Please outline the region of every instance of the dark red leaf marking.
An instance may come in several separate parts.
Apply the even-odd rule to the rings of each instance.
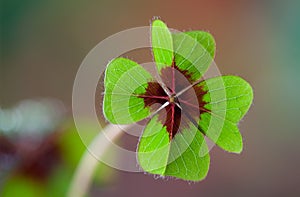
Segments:
[[[168,101],[168,96],[163,89],[159,83],[155,82],[148,82],[148,87],[147,85],[146,92],[142,95],[137,96],[144,99],[145,107],[151,106],[152,105],[156,103],[163,104]]]
[[[190,89],[185,92],[181,95],[179,97],[179,101],[185,110],[186,111],[194,118],[197,120],[200,118],[199,115],[200,114],[204,112],[208,112],[210,110],[205,109],[205,105],[208,103],[204,101],[203,98],[204,95],[207,94],[207,91],[202,88],[204,87],[195,85]]]
[[[170,137],[171,141],[180,129],[188,128],[188,122],[191,122],[198,125],[199,118],[201,113],[209,111],[203,107],[207,104],[203,99],[203,96],[207,93],[202,86],[195,85],[177,97],[176,93],[191,85],[194,81],[192,79],[190,74],[186,71],[180,70],[176,65],[174,61],[172,65],[173,66],[162,69],[161,74],[161,78],[163,82],[170,91],[172,95],[170,96],[166,93],[159,83],[155,82],[149,82],[146,91],[143,95],[137,96],[144,99],[145,107],[151,106],[156,103],[163,105],[167,102],[170,104],[165,107],[166,113],[158,112],[158,118],[161,123],[166,127]]]
[[[161,115],[164,113],[159,113],[159,119],[167,129],[167,130],[169,133],[170,140],[175,136],[178,131],[180,126],[182,127],[181,122],[181,109],[174,103],[172,103],[166,107],[166,115]]]

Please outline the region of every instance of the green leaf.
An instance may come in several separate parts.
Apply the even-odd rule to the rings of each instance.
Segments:
[[[163,175],[165,171],[166,166],[168,162],[168,155],[170,146],[169,139],[169,135],[165,127],[160,123],[158,119],[158,115],[155,115],[149,122],[145,128],[142,135],[140,139],[138,150],[138,155],[139,163],[144,170],[151,173],[155,174],[159,174]]]
[[[151,36],[152,44],[152,48],[154,57],[159,73],[161,73],[161,69],[172,65],[173,59],[173,47],[172,36],[168,28],[165,23],[160,20],[154,20],[152,24],[152,29],[151,33],[152,37]]]
[[[211,64],[215,55],[215,41],[212,35],[207,32],[199,31],[189,31],[191,32],[177,33],[173,33],[173,41],[175,56],[175,63],[178,69],[184,73],[189,80],[189,81],[194,82],[200,79],[204,74],[207,70]]]
[[[136,122],[145,118],[150,115],[150,107],[144,107],[144,98],[139,98],[138,96],[146,92],[146,90],[149,81],[153,80],[153,78],[145,69],[135,62],[128,59],[122,58],[116,58],[108,64],[105,75],[104,84],[105,88],[103,106],[103,111],[105,116],[107,120],[114,124],[128,124]]]
[[[203,99],[207,103],[204,107],[207,112],[201,114],[200,117],[199,126],[209,138],[215,142],[218,146],[227,151],[236,153],[240,153],[243,148],[242,137],[237,126],[237,124],[243,117],[248,110],[252,102],[253,98],[253,94],[251,86],[247,82],[241,78],[236,76],[223,76],[209,79],[198,84],[198,86],[202,86],[203,89],[207,91],[207,93]]]
[[[43,184],[39,183],[36,181],[24,176],[23,176],[18,175],[11,177],[7,180],[5,182],[3,186],[2,185],[2,190],[0,191],[0,195],[3,197],[15,197],[19,196],[30,197],[43,196],[48,197],[49,195],[45,192],[45,188]]]
[[[147,172],[164,176],[170,176],[180,178],[184,180],[189,180],[198,181],[203,179],[206,177],[209,167],[210,159],[206,143],[202,135],[192,123],[186,123],[175,136],[171,141],[169,138],[169,134],[166,127],[163,124],[159,118],[159,115],[155,115],[150,121],[146,127],[140,139],[138,150],[138,158],[140,166]]]

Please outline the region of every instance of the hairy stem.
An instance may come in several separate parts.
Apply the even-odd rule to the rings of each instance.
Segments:
[[[69,188],[67,196],[72,197],[82,197],[86,195],[90,186],[93,176],[95,170],[100,161],[96,158],[101,158],[106,152],[110,145],[122,132],[126,128],[130,127],[130,125],[123,126],[123,127],[115,125],[110,124],[103,129],[95,138],[87,149],[82,158],[75,172]]]

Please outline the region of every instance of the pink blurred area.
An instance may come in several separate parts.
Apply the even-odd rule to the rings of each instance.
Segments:
[[[92,186],[91,196],[170,196],[174,197],[185,196],[244,196],[295,196],[300,193],[299,182],[300,172],[298,168],[300,164],[299,151],[299,126],[296,122],[299,116],[292,109],[299,109],[299,104],[293,100],[289,101],[289,97],[294,95],[284,91],[286,86],[294,90],[299,90],[297,82],[288,83],[283,87],[281,82],[286,82],[290,75],[284,71],[290,69],[291,64],[283,59],[287,58],[280,51],[290,49],[281,45],[285,39],[276,23],[281,15],[274,15],[274,9],[284,5],[278,1],[261,1],[207,0],[203,1],[193,0],[139,1],[135,0],[121,1],[69,1],[48,1],[42,2],[31,0],[29,5],[19,5],[17,0],[13,0],[14,4],[6,2],[12,9],[11,13],[4,16],[2,24],[1,54],[0,101],[1,107],[8,107],[23,99],[38,97],[53,97],[62,100],[70,111],[73,82],[78,68],[86,54],[99,42],[109,36],[122,30],[133,27],[149,25],[152,18],[157,15],[171,27],[181,31],[196,30],[205,30],[213,34],[217,43],[216,62],[223,75],[238,75],[250,82],[254,90],[254,103],[249,112],[240,124],[240,129],[244,137],[244,150],[241,155],[229,154],[215,147],[211,153],[211,166],[208,176],[204,181],[197,183],[191,183],[173,179],[165,180],[160,179],[156,180],[152,175],[116,171],[116,181],[107,187]],[[284,70],[280,64],[281,61],[286,63]],[[14,8],[19,11],[14,16]],[[10,19],[8,24],[4,23],[6,19]]]

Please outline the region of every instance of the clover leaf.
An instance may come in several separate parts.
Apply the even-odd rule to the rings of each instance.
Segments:
[[[248,110],[252,102],[253,94],[251,86],[242,78],[235,76],[226,76],[204,79],[204,75],[213,61],[215,53],[215,41],[211,34],[201,31],[171,33],[165,23],[160,20],[153,20],[151,31],[152,50],[159,78],[152,75],[137,63],[125,58],[116,58],[109,63],[106,70],[104,82],[105,90],[103,105],[103,111],[107,120],[114,124],[129,124],[146,119],[148,121],[139,142],[137,155],[139,164],[144,171],[154,174],[176,177],[186,180],[199,181],[206,177],[209,167],[210,160],[207,139],[209,139],[228,152],[240,153],[243,147],[242,138],[237,125]]]

